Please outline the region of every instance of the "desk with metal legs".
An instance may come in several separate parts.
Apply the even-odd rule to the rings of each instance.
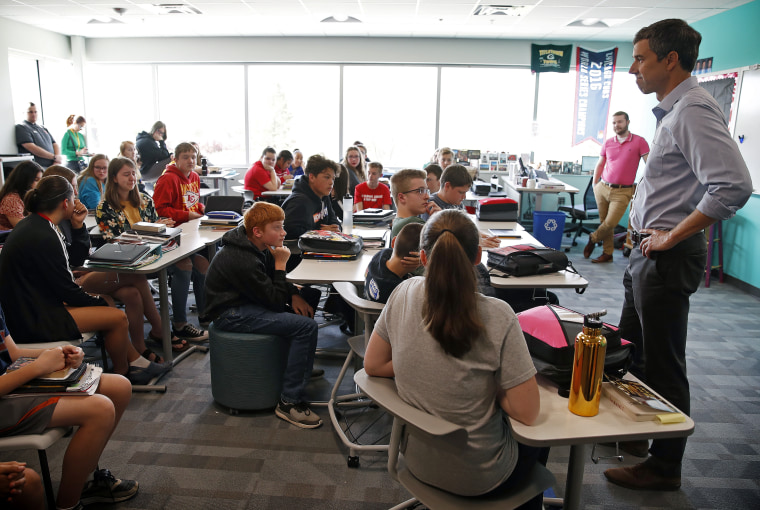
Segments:
[[[683,423],[664,424],[654,421],[635,421],[630,418],[603,396],[601,400],[599,415],[592,417],[582,417],[571,413],[568,409],[568,399],[558,395],[556,385],[539,376],[538,379],[541,408],[538,420],[530,427],[510,418],[513,436],[520,442],[527,445],[540,447],[566,445],[571,447],[567,473],[563,509],[568,510],[576,510],[581,508],[582,488],[587,444],[659,438],[668,438],[688,436],[694,431],[694,421],[687,416]],[[636,380],[633,376],[629,375],[625,378]]]
[[[150,264],[135,270],[121,268],[85,267],[89,270],[122,273],[150,274],[158,273],[159,279],[159,310],[162,322],[162,344],[165,359],[175,365],[191,353],[197,350],[205,352],[209,349],[203,346],[193,345],[186,351],[176,358],[173,358],[171,340],[172,334],[169,314],[168,281],[167,268],[179,260],[196,253],[204,249],[208,249],[208,257],[210,261],[216,250],[216,244],[226,231],[203,228],[199,228],[200,218],[178,225],[182,229],[180,246],[172,251],[163,254],[160,259]]]

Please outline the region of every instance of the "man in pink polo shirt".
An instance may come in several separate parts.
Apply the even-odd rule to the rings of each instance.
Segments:
[[[590,234],[588,243],[584,249],[584,257],[589,258],[598,242],[603,242],[603,254],[591,261],[595,263],[604,263],[613,261],[613,239],[614,229],[622,217],[632,197],[634,190],[634,181],[636,176],[640,158],[646,159],[649,152],[649,146],[643,138],[630,132],[628,128],[630,121],[627,113],[620,111],[613,114],[612,123],[616,135],[607,140],[602,147],[599,160],[595,169],[593,179],[593,189],[599,212],[601,224],[597,230]]]

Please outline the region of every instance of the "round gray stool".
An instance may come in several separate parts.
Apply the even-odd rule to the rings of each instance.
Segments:
[[[212,394],[215,401],[230,409],[231,414],[236,414],[240,410],[258,410],[275,408],[281,395],[283,374],[287,362],[288,344],[278,336],[249,333],[239,333],[219,330],[212,323],[209,328],[210,363]]]

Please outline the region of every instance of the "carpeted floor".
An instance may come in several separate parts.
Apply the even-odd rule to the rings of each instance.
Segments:
[[[332,430],[326,408],[315,408],[326,424],[318,430],[300,430],[276,418],[272,412],[231,414],[214,403],[211,394],[208,355],[194,353],[163,380],[169,386],[166,394],[137,393],[102,457],[100,466],[109,468],[118,476],[140,481],[139,496],[119,507],[129,509],[382,509],[408,498],[404,490],[388,476],[383,454],[363,454],[358,470],[346,467],[346,451]],[[608,467],[620,464],[615,460],[603,460],[597,465],[587,461],[584,480],[583,505],[585,509],[757,509],[760,490],[760,299],[714,280],[710,288],[703,288],[693,297],[689,328],[688,365],[692,391],[692,415],[698,426],[687,446],[682,489],[674,493],[634,492],[608,484],[601,473]],[[575,265],[592,283],[582,296],[571,290],[557,292],[561,304],[585,312],[606,308],[609,312],[606,321],[617,323],[622,302],[622,274],[627,261],[618,250],[613,263],[600,265],[581,258],[583,239],[570,255]],[[319,358],[316,366],[326,369],[326,377],[313,382],[308,390],[315,400],[326,400],[342,359]],[[548,466],[558,480],[556,492],[562,495],[569,452],[567,447],[552,448]],[[334,325],[321,330],[320,347],[343,347],[345,338]],[[65,440],[49,449],[50,464],[57,484]],[[368,435],[367,441],[381,440],[388,431],[388,420],[382,417]],[[35,452],[25,451],[2,458],[28,461],[32,467],[37,465]],[[364,424],[376,418],[380,412],[371,410],[359,420]],[[635,457],[625,456],[624,465],[639,461]],[[600,449],[598,453],[612,453],[612,449]]]

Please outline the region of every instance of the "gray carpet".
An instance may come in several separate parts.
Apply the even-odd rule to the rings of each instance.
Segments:
[[[140,492],[136,498],[119,506],[126,509],[382,509],[406,499],[406,492],[387,476],[384,454],[363,454],[358,470],[346,467],[346,451],[332,430],[326,408],[316,408],[326,424],[318,430],[300,430],[276,418],[272,412],[231,414],[212,402],[208,355],[194,353],[163,380],[169,386],[166,394],[136,394],[101,459],[101,466],[110,468],[117,476],[140,481]],[[760,299],[714,280],[710,288],[701,288],[692,299],[688,347],[688,366],[692,390],[692,415],[698,426],[687,446],[682,489],[671,493],[637,492],[610,485],[602,476],[604,469],[619,464],[617,460],[603,460],[597,465],[587,461],[583,493],[584,509],[735,509],[758,508],[760,471]],[[571,258],[577,267],[592,283],[582,296],[570,290],[558,292],[561,304],[585,312],[608,308],[607,322],[618,322],[623,293],[621,279],[627,259],[617,250],[612,264],[596,265],[581,257],[582,244],[572,249]],[[325,377],[311,384],[309,390],[314,400],[326,400],[343,360],[319,358],[316,365],[328,371]],[[563,494],[569,447],[552,448],[548,466],[558,479],[556,493]],[[320,347],[343,347],[344,339],[335,325],[321,330]],[[49,450],[53,476],[57,481],[65,440]],[[367,442],[381,440],[388,431],[388,421],[384,418],[363,438]],[[33,467],[37,465],[35,452],[23,451],[9,458],[27,461]],[[380,413],[373,410],[358,417],[359,425],[372,422]],[[624,465],[639,461],[626,455]],[[612,453],[612,449],[599,449],[599,453]]]

